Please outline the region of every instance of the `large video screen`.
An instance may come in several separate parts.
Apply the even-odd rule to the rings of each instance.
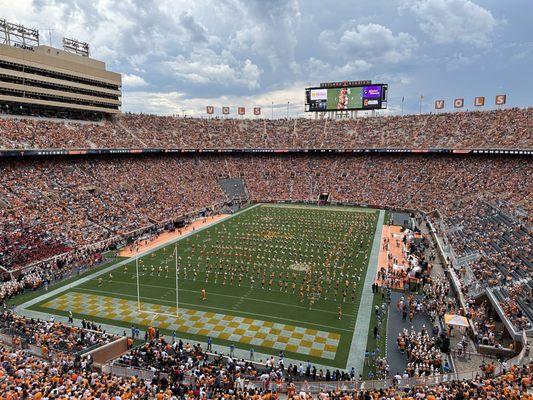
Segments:
[[[386,108],[386,93],[387,85],[377,84],[376,85],[356,86],[325,88],[306,88],[306,110],[311,112],[320,111],[368,110]]]

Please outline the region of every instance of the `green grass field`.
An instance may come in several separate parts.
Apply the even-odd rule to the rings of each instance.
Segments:
[[[257,353],[277,355],[283,350],[286,357],[341,368],[345,368],[353,334],[364,279],[367,270],[378,214],[376,210],[340,207],[286,206],[261,205],[249,209],[140,257],[117,264],[110,278],[107,272],[65,290],[34,305],[29,309],[62,316],[72,311],[74,316],[129,329],[132,324],[140,327],[153,326],[170,335],[173,331],[186,340],[205,342],[207,336],[212,336],[214,344],[229,346],[232,342],[238,348],[249,350],[252,346]],[[176,318],[176,264],[178,265],[179,297],[178,318]],[[201,289],[206,290],[206,299],[202,300]],[[339,305],[343,310],[339,320]]]

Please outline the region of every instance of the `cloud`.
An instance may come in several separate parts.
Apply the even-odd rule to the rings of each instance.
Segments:
[[[246,59],[242,62],[237,61],[228,53],[217,54],[211,50],[205,49],[193,52],[189,58],[182,56],[177,57],[176,60],[165,63],[175,75],[188,81],[198,84],[208,84],[215,83],[224,86],[236,85],[254,89],[260,86],[259,81],[262,71],[259,67],[250,60]]]
[[[298,43],[297,31],[301,14],[298,1],[294,0],[225,0],[221,4],[225,6],[231,5],[231,14],[226,11],[225,18],[233,22],[232,33],[229,38],[228,47],[232,52],[251,52],[265,58],[272,69],[276,70],[291,64],[295,69],[295,53]]]
[[[466,55],[460,52],[454,54],[448,59],[446,63],[446,67],[448,71],[453,71],[458,70],[473,64],[478,61],[481,56],[477,54],[475,55]]]
[[[414,49],[418,47],[417,40],[410,33],[401,32],[396,35],[388,28],[382,25],[374,23],[360,24],[351,21],[342,29],[335,31],[323,31],[320,36],[321,41],[326,45],[331,46],[339,56],[344,55],[353,56],[368,62],[376,62],[376,61],[394,64],[410,58]]]
[[[345,80],[347,76],[357,76],[364,72],[370,71],[372,64],[365,60],[351,60],[339,65],[333,65],[326,61],[311,57],[305,65],[307,74],[310,79],[317,79],[326,81]]]
[[[123,110],[131,112],[141,112],[159,114],[186,114],[190,116],[205,116],[205,106],[211,105],[216,107],[216,113],[220,115],[222,106],[230,106],[235,114],[236,107],[243,106],[247,108],[250,117],[251,107],[260,106],[264,116],[273,114],[275,118],[286,116],[288,102],[291,116],[305,116],[302,102],[305,86],[304,82],[297,82],[287,87],[249,96],[239,96],[233,95],[210,97],[187,97],[186,93],[174,91],[164,92],[130,91],[123,94]]]
[[[183,110],[179,108],[184,97],[184,93],[176,92],[157,92],[135,91],[123,91],[122,102],[123,103],[122,110],[128,112],[139,112],[165,115],[183,113]]]
[[[175,113],[178,105],[186,109],[203,111],[206,99],[226,101],[231,105],[246,101],[252,102],[264,95],[273,97],[275,116],[277,108],[283,115],[287,97],[295,101],[294,113],[303,109],[303,87],[326,81],[370,79],[389,83],[391,111],[394,99],[412,93],[432,93],[451,98],[467,87],[484,87],[488,91],[506,91],[515,106],[531,105],[528,86],[523,84],[532,64],[530,12],[532,0],[513,0],[512,6],[493,0],[396,0],[392,8],[388,2],[337,0],[334,7],[326,7],[323,0],[134,0],[121,1],[99,0],[0,0],[3,18],[40,30],[42,43],[48,44],[48,28],[52,29],[52,44],[60,47],[63,35],[90,43],[92,57],[104,61],[109,69],[124,74],[124,110],[131,104],[138,111],[154,111],[161,106],[161,112]]]
[[[407,11],[413,13],[418,21],[420,29],[430,37],[435,42],[441,44],[460,43],[472,45],[480,47],[487,47],[491,42],[492,34],[498,23],[490,11],[480,6],[469,0],[402,0],[400,7],[400,13]]]
[[[125,87],[131,87],[131,88],[147,86],[148,84],[143,78],[134,74],[126,74],[122,75],[122,85]]]
[[[197,43],[200,42],[208,42],[207,34],[207,30],[203,26],[196,22],[194,16],[187,12],[185,12],[180,15],[179,20],[183,28],[188,32],[190,37],[192,41]]]

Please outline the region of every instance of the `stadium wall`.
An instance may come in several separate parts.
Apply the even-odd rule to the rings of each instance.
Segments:
[[[269,155],[288,154],[342,154],[346,155],[369,154],[375,153],[380,154],[404,154],[421,155],[425,154],[472,155],[493,155],[526,156],[533,155],[533,149],[454,149],[450,148],[420,149],[391,149],[383,148],[333,149],[255,149],[248,148],[224,149],[183,149],[161,148],[102,148],[98,149],[36,149],[0,150],[0,158],[4,157],[67,156],[92,155],[151,154],[157,154],[161,155],[168,154],[265,154]]]

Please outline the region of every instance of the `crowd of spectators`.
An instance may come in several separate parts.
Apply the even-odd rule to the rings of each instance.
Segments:
[[[488,312],[489,308],[486,301],[483,301],[482,303],[470,308],[469,315],[477,332],[477,342],[484,345],[496,346],[500,343],[500,339],[498,336],[503,333],[501,327],[497,331],[497,323],[494,318],[490,317]]]
[[[95,123],[74,121],[58,122],[36,119],[22,119],[0,118],[0,148],[8,149],[137,148],[190,148],[194,149],[217,148],[393,148],[531,148],[533,141],[533,108],[503,110],[378,117],[341,120],[285,119],[274,120],[266,119],[218,119],[184,118],[143,114],[124,114],[112,120]]]
[[[505,313],[517,330],[528,329],[532,328],[533,310],[531,296],[533,289],[533,249],[531,237],[530,220],[519,220],[491,204],[481,201],[476,205],[464,206],[469,208],[468,213],[464,210],[448,220],[448,226],[459,227],[448,237],[457,257],[470,257],[471,261],[461,266],[460,275],[466,276],[465,269],[470,269],[471,281],[465,291],[473,287],[477,289],[488,287],[493,288],[495,295],[507,300],[501,303]],[[523,181],[516,190],[522,190],[522,185],[528,185]]]
[[[189,212],[223,201],[225,197],[216,180],[219,167],[218,163],[203,159],[153,158],[141,159],[129,158],[118,159],[50,160],[41,163],[23,161],[3,162],[1,166],[0,187],[0,220],[1,230],[5,233],[0,240],[0,265],[11,269],[85,245],[91,245],[160,222],[181,216]],[[46,249],[46,251],[25,251],[29,249]]]
[[[20,342],[19,345],[30,344],[40,347],[42,355],[46,358],[52,351],[55,355],[57,352],[68,353],[78,353],[93,347],[105,344],[117,339],[115,335],[106,333],[100,329],[94,330],[90,330],[76,327],[51,320],[47,321],[37,319],[22,317],[7,310],[0,313],[0,332],[6,333],[17,338]]]
[[[533,364],[518,367],[514,367],[498,378],[491,377],[489,373],[471,380],[446,382],[432,386],[416,386],[399,389],[394,386],[389,388],[376,390],[368,389],[362,389],[352,393],[343,390],[331,391],[324,391],[318,394],[316,398],[320,400],[339,400],[372,399],[386,400],[407,399],[450,400],[477,399],[517,399],[529,400],[533,397],[528,391],[531,387],[531,382],[533,371]],[[314,398],[308,394],[295,392],[288,398],[301,400]],[[401,383],[401,378],[397,381]]]
[[[166,400],[215,398],[216,399],[228,399],[274,400],[278,398],[279,383],[276,376],[267,375],[263,384],[269,388],[251,386],[236,373],[227,374],[213,364],[203,367],[194,380],[188,383],[177,381],[172,377],[156,376],[151,380],[145,381],[135,377],[125,378],[98,372],[78,356],[63,353],[59,353],[52,359],[45,359],[34,356],[22,350],[15,350],[0,346],[0,390],[4,399],[20,399],[25,398],[44,399],[77,398],[102,400],[119,399],[151,399]],[[472,380],[446,382],[430,386],[416,386],[397,388],[402,383],[401,378],[396,381],[396,385],[383,389],[325,390],[314,396],[304,385],[299,389],[292,383],[287,384],[288,398],[296,400],[318,399],[322,400],[375,399],[421,398],[447,400],[482,398],[531,399],[530,393],[533,364],[527,364],[522,366],[514,366],[499,377],[492,376],[491,368],[483,368],[487,371]]]
[[[146,383],[135,378],[123,378],[102,374],[91,369],[80,357],[65,353],[57,353],[52,359],[46,359],[32,355],[24,350],[13,350],[0,345],[0,391],[4,399],[97,399],[102,400],[134,398],[141,399],[148,399],[151,393],[150,382]]]
[[[404,328],[402,332],[398,334],[397,341],[397,345],[400,352],[406,355],[408,361],[405,373],[410,377],[428,376],[443,373],[442,367],[444,366],[441,351],[437,345],[436,337],[432,336],[425,326],[421,331],[409,330]]]
[[[297,155],[136,156],[0,161],[0,266],[11,271],[59,254],[63,255],[0,283],[0,302],[25,290],[39,288],[70,273],[74,268],[89,268],[101,262],[101,248],[82,248],[227,200],[217,180],[230,177],[243,179],[251,200],[316,200],[319,193],[328,192],[333,200],[437,213],[448,227],[459,227],[449,239],[458,255],[479,254],[470,267],[479,283],[493,288],[508,301],[502,302],[506,314],[519,329],[531,328],[531,317],[527,309],[533,269],[530,227],[532,219],[533,173],[531,160],[512,156],[412,156],[372,154],[355,156]],[[532,148],[532,108],[495,111],[362,119],[353,121],[189,119],[146,115],[124,115],[115,120],[98,123],[0,119],[0,148],[95,148],[108,147],[259,148],[451,147],[456,148]],[[250,363],[221,357],[208,362],[201,346],[168,342],[158,336],[119,360],[129,366],[150,367],[166,375],[148,382],[93,373],[89,364],[72,353],[112,340],[113,336],[53,322],[23,319],[6,311],[0,315],[0,327],[16,333],[23,341],[60,354],[52,360],[42,360],[18,350],[0,349],[0,390],[11,398],[149,398],[194,397],[274,399],[281,380],[301,377],[336,381],[349,377],[344,373],[275,365],[261,374]],[[502,394],[519,398],[531,384],[531,365],[513,369],[500,378],[485,377],[466,382],[453,382],[429,388],[390,389],[352,393],[332,392],[319,394],[320,399],[420,397],[434,398],[487,397]],[[468,316],[478,325],[480,343],[497,344],[493,323],[482,308],[461,311],[447,296],[449,283],[438,279],[425,282],[423,306],[435,320],[450,312]],[[442,370],[442,356],[429,332],[406,332],[397,339],[409,360],[407,377],[429,375]],[[307,393],[288,390],[290,399],[311,399]],[[245,378],[257,378],[264,383],[260,388],[246,386]],[[407,301],[407,313],[415,312],[420,303]],[[193,379],[185,384],[185,374]],[[514,219],[515,211],[523,217]]]
[[[102,252],[103,247],[93,247],[65,253],[39,263],[34,267],[29,266],[27,271],[19,271],[16,276],[5,275],[3,280],[0,284],[0,304],[5,304],[10,299],[26,291],[33,291],[44,287],[46,290],[50,284],[65,278],[92,268],[103,261]]]
[[[170,343],[164,337],[157,335],[157,336],[126,354],[120,357],[117,361],[118,364],[134,367],[154,370],[177,376],[181,374],[182,379],[185,371],[189,371],[194,367],[198,366],[205,356],[204,352],[200,345],[191,345],[188,343],[184,344],[181,340]]]

